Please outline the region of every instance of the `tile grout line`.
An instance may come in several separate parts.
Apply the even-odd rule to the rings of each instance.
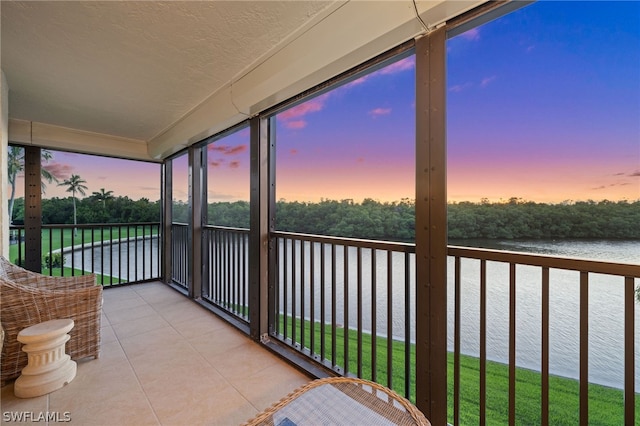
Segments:
[[[243,391],[234,385],[225,372],[220,370],[191,343],[188,337],[183,334],[179,329],[174,326],[174,322],[168,320],[165,316],[163,311],[159,305],[166,303],[165,300],[153,302],[147,300],[143,294],[134,289],[133,289],[137,295],[143,299],[147,305],[163,319],[175,333],[179,336],[183,343],[197,353],[200,359],[205,362],[207,366],[219,374],[226,384],[241,396],[244,401],[258,413],[262,411],[265,407],[259,407],[251,401]],[[273,365],[266,365],[251,374],[254,375],[266,370]],[[244,336],[246,341],[236,346],[241,346],[247,343],[256,344],[248,336]],[[219,318],[212,312],[207,311],[208,314],[215,318]],[[179,296],[178,294],[171,294],[170,297]],[[229,350],[235,350],[235,345],[233,348],[229,348]],[[203,307],[196,306],[201,309]]]
[[[202,361],[220,375],[220,376],[228,386],[237,392],[247,404],[253,408],[259,413],[260,411],[244,394],[241,390],[236,387],[227,377],[227,376],[214,365],[191,343],[187,337],[176,328],[174,327],[174,323],[168,320],[164,316],[160,310],[156,309],[156,306],[146,301],[143,296],[138,293],[149,305],[152,309],[160,315],[180,337],[185,344],[191,348],[194,352],[198,354]],[[215,317],[215,314],[211,313],[210,314]]]
[[[171,327],[182,339],[185,343],[199,355],[201,359],[221,376],[227,385],[228,385],[238,393],[244,400],[248,404],[252,407],[258,412],[261,411],[246,397],[247,396],[231,382],[224,373],[225,372],[221,371],[214,365],[195,347],[191,343],[187,337],[174,327],[173,322],[168,321],[163,315],[161,311],[157,310],[155,306],[151,304],[149,304]],[[216,317],[214,313],[209,312],[210,315]],[[143,299],[145,298],[138,293]],[[252,341],[249,338],[248,341]]]
[[[147,403],[152,412],[157,424],[162,425],[154,407],[150,400],[148,395],[133,365],[130,360],[127,352],[121,343],[120,338],[114,330],[112,331],[116,337],[118,344],[122,350],[128,363],[130,368],[133,373],[137,383],[145,397]]]

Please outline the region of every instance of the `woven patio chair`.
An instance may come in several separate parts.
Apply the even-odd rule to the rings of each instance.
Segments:
[[[24,328],[53,319],[74,319],[75,325],[70,334],[70,339],[66,344],[66,352],[74,360],[90,357],[98,358],[100,347],[100,327],[102,304],[102,286],[96,284],[95,274],[69,277],[51,277],[32,272],[12,264],[0,255],[0,323],[4,331],[4,341],[2,346],[0,376],[1,386],[20,375],[22,370],[27,364],[27,354],[21,350],[21,344],[17,339],[18,333]]]
[[[389,388],[374,382],[358,378],[340,377],[332,377],[315,380],[299,388],[247,422],[243,426],[306,425],[355,425],[376,424],[410,426],[430,426],[431,424],[415,405]]]

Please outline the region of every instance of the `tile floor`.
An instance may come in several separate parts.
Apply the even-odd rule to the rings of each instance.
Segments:
[[[65,387],[45,396],[23,400],[13,397],[13,383],[2,388],[1,398],[2,424],[26,424],[13,421],[10,416],[30,416],[37,425],[53,425],[55,421],[42,421],[42,415],[57,416],[59,420],[71,419],[70,423],[80,425],[234,425],[241,424],[306,382],[309,378],[251,340],[247,336],[162,283],[149,283],[105,290],[102,323],[102,343],[100,359],[78,362],[77,377]]]

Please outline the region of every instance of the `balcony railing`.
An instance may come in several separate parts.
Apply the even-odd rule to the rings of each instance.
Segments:
[[[206,226],[203,230],[203,259],[205,280],[203,280],[202,297],[208,301],[230,313],[245,322],[249,321],[248,299],[249,291],[249,263],[248,259],[249,247],[249,230],[216,226]]]
[[[635,419],[635,288],[640,282],[640,265],[574,259],[452,246],[448,248],[449,266],[450,331],[452,375],[449,385],[452,389],[453,423],[460,424],[461,400],[461,353],[468,353],[479,360],[478,398],[474,404],[478,411],[476,420],[483,424],[487,422],[487,389],[497,384],[487,378],[487,360],[504,364],[508,370],[507,414],[503,420],[513,425],[516,418],[516,399],[538,407],[541,424],[550,424],[550,376],[555,375],[550,367],[550,355],[560,351],[550,345],[550,312],[568,310],[576,317],[577,326],[573,328],[561,324],[567,340],[578,342],[575,360],[570,357],[564,361],[580,367],[577,375],[578,393],[576,421],[589,419],[589,394],[590,378],[589,356],[599,341],[609,339],[623,341],[623,349],[605,360],[609,364],[617,356],[623,378],[620,406],[625,419]],[[274,292],[271,307],[271,335],[297,352],[342,375],[352,375],[380,382],[412,399],[415,395],[415,306],[415,249],[415,245],[277,232],[273,232],[275,264],[271,277]],[[516,371],[521,368],[537,370],[540,375],[540,394],[516,393]],[[620,333],[603,325],[603,312],[613,309],[624,313]],[[507,301],[498,307],[504,320],[492,324],[488,315],[488,301],[494,302],[497,297]],[[577,294],[577,307],[564,305],[564,301],[553,300],[559,293],[558,286]],[[489,345],[487,336],[497,334],[508,343],[505,353]],[[614,298],[606,306],[603,300],[589,300],[589,293],[598,298],[611,298],[618,283],[624,298],[620,304]],[[521,352],[540,352],[533,365],[516,351],[516,335]],[[463,326],[468,313],[479,311],[472,327]],[[540,302],[525,299],[531,291],[540,293]],[[516,321],[516,305],[523,316]],[[536,350],[529,351],[525,344],[527,340]],[[496,295],[496,288],[501,286],[504,292]]]
[[[577,356],[567,361],[578,366],[579,400],[576,419],[564,421],[586,424],[589,417],[590,351],[598,346],[590,337],[601,346],[607,345],[607,341],[623,343],[618,354],[610,345],[606,346],[608,358],[599,360],[600,364],[615,363],[617,358],[623,369],[623,415],[626,424],[634,424],[636,403],[635,398],[635,289],[640,277],[640,265],[574,259],[473,248],[449,247],[450,264],[449,271],[450,304],[453,308],[453,351],[454,355],[453,382],[453,424],[460,424],[461,400],[461,365],[463,312],[474,311],[476,315],[466,315],[476,319],[478,327],[473,327],[479,359],[478,421],[484,425],[487,418],[487,389],[490,385],[487,374],[489,330],[498,328],[508,341],[505,360],[508,365],[508,417],[503,420],[515,425],[516,417],[516,398],[531,398],[530,394],[520,396],[516,391],[517,341],[536,345],[539,352],[538,364],[526,367],[540,371],[540,424],[550,424],[550,352],[559,352],[550,343],[550,316],[555,313],[556,322],[563,330],[556,343],[569,346],[573,340],[577,344]],[[506,323],[504,329],[489,322],[488,299],[499,305]],[[621,313],[621,331],[605,325],[617,313]],[[575,304],[568,300],[553,300],[571,293],[578,300]],[[467,289],[474,293],[469,303],[462,302]],[[498,293],[504,300],[501,305],[494,292],[499,285],[505,290]],[[516,313],[521,311],[525,320],[518,323]],[[597,292],[597,300],[589,300]],[[494,291],[493,297],[488,296],[488,291]],[[533,329],[534,333],[528,333],[526,328]],[[616,303],[616,292],[621,301]]]
[[[190,259],[189,252],[189,233],[190,229],[188,224],[176,223],[171,224],[171,233],[172,233],[170,241],[171,247],[171,278],[173,283],[186,290],[189,288],[189,263]]]
[[[505,423],[515,423],[521,402],[532,399],[540,424],[553,423],[553,375],[576,378],[576,421],[586,422],[590,414],[590,385],[598,375],[594,351],[602,344],[608,345],[604,364],[620,365],[620,374],[613,385],[621,389],[620,406],[625,420],[636,419],[636,288],[640,283],[640,265],[585,260],[450,246],[448,276],[450,372],[450,422],[460,424],[465,404],[473,404],[477,423],[490,422],[488,394],[495,383],[488,373],[488,364],[495,362],[505,365]],[[298,354],[339,374],[375,380],[414,400],[416,392],[415,349],[416,306],[423,301],[415,300],[415,245],[281,232],[271,232],[268,311],[269,335]],[[43,226],[43,272],[70,275],[94,272],[105,286],[160,278],[159,224],[58,225]],[[245,323],[249,324],[249,230],[205,225],[202,232],[203,256],[202,298]],[[173,282],[189,290],[189,226],[173,223],[171,239]],[[522,394],[519,379],[521,367],[539,373],[539,394]],[[20,264],[24,260],[23,228],[12,226],[12,260]],[[557,371],[558,345],[576,345],[567,361],[578,373]],[[463,384],[463,357],[474,358],[474,395]],[[606,325],[615,316],[618,326]],[[558,323],[563,331],[557,334]]]
[[[161,262],[159,246],[160,223],[129,223],[121,224],[42,225],[42,273],[50,275],[70,276],[96,273],[99,285],[108,286],[159,279]],[[24,240],[25,232],[23,226],[10,226],[10,260],[18,264],[24,264],[25,257]]]
[[[271,330],[272,336],[299,352],[344,376],[354,375],[382,383],[409,397],[415,394],[414,372],[415,360],[415,279],[415,246],[410,244],[382,242],[276,232],[271,234],[275,241],[277,266],[273,278],[275,293]]]

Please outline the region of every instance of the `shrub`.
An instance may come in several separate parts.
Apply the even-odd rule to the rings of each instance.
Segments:
[[[46,268],[60,268],[64,267],[65,259],[62,253],[54,253],[50,255],[46,255],[43,259],[43,267]]]

